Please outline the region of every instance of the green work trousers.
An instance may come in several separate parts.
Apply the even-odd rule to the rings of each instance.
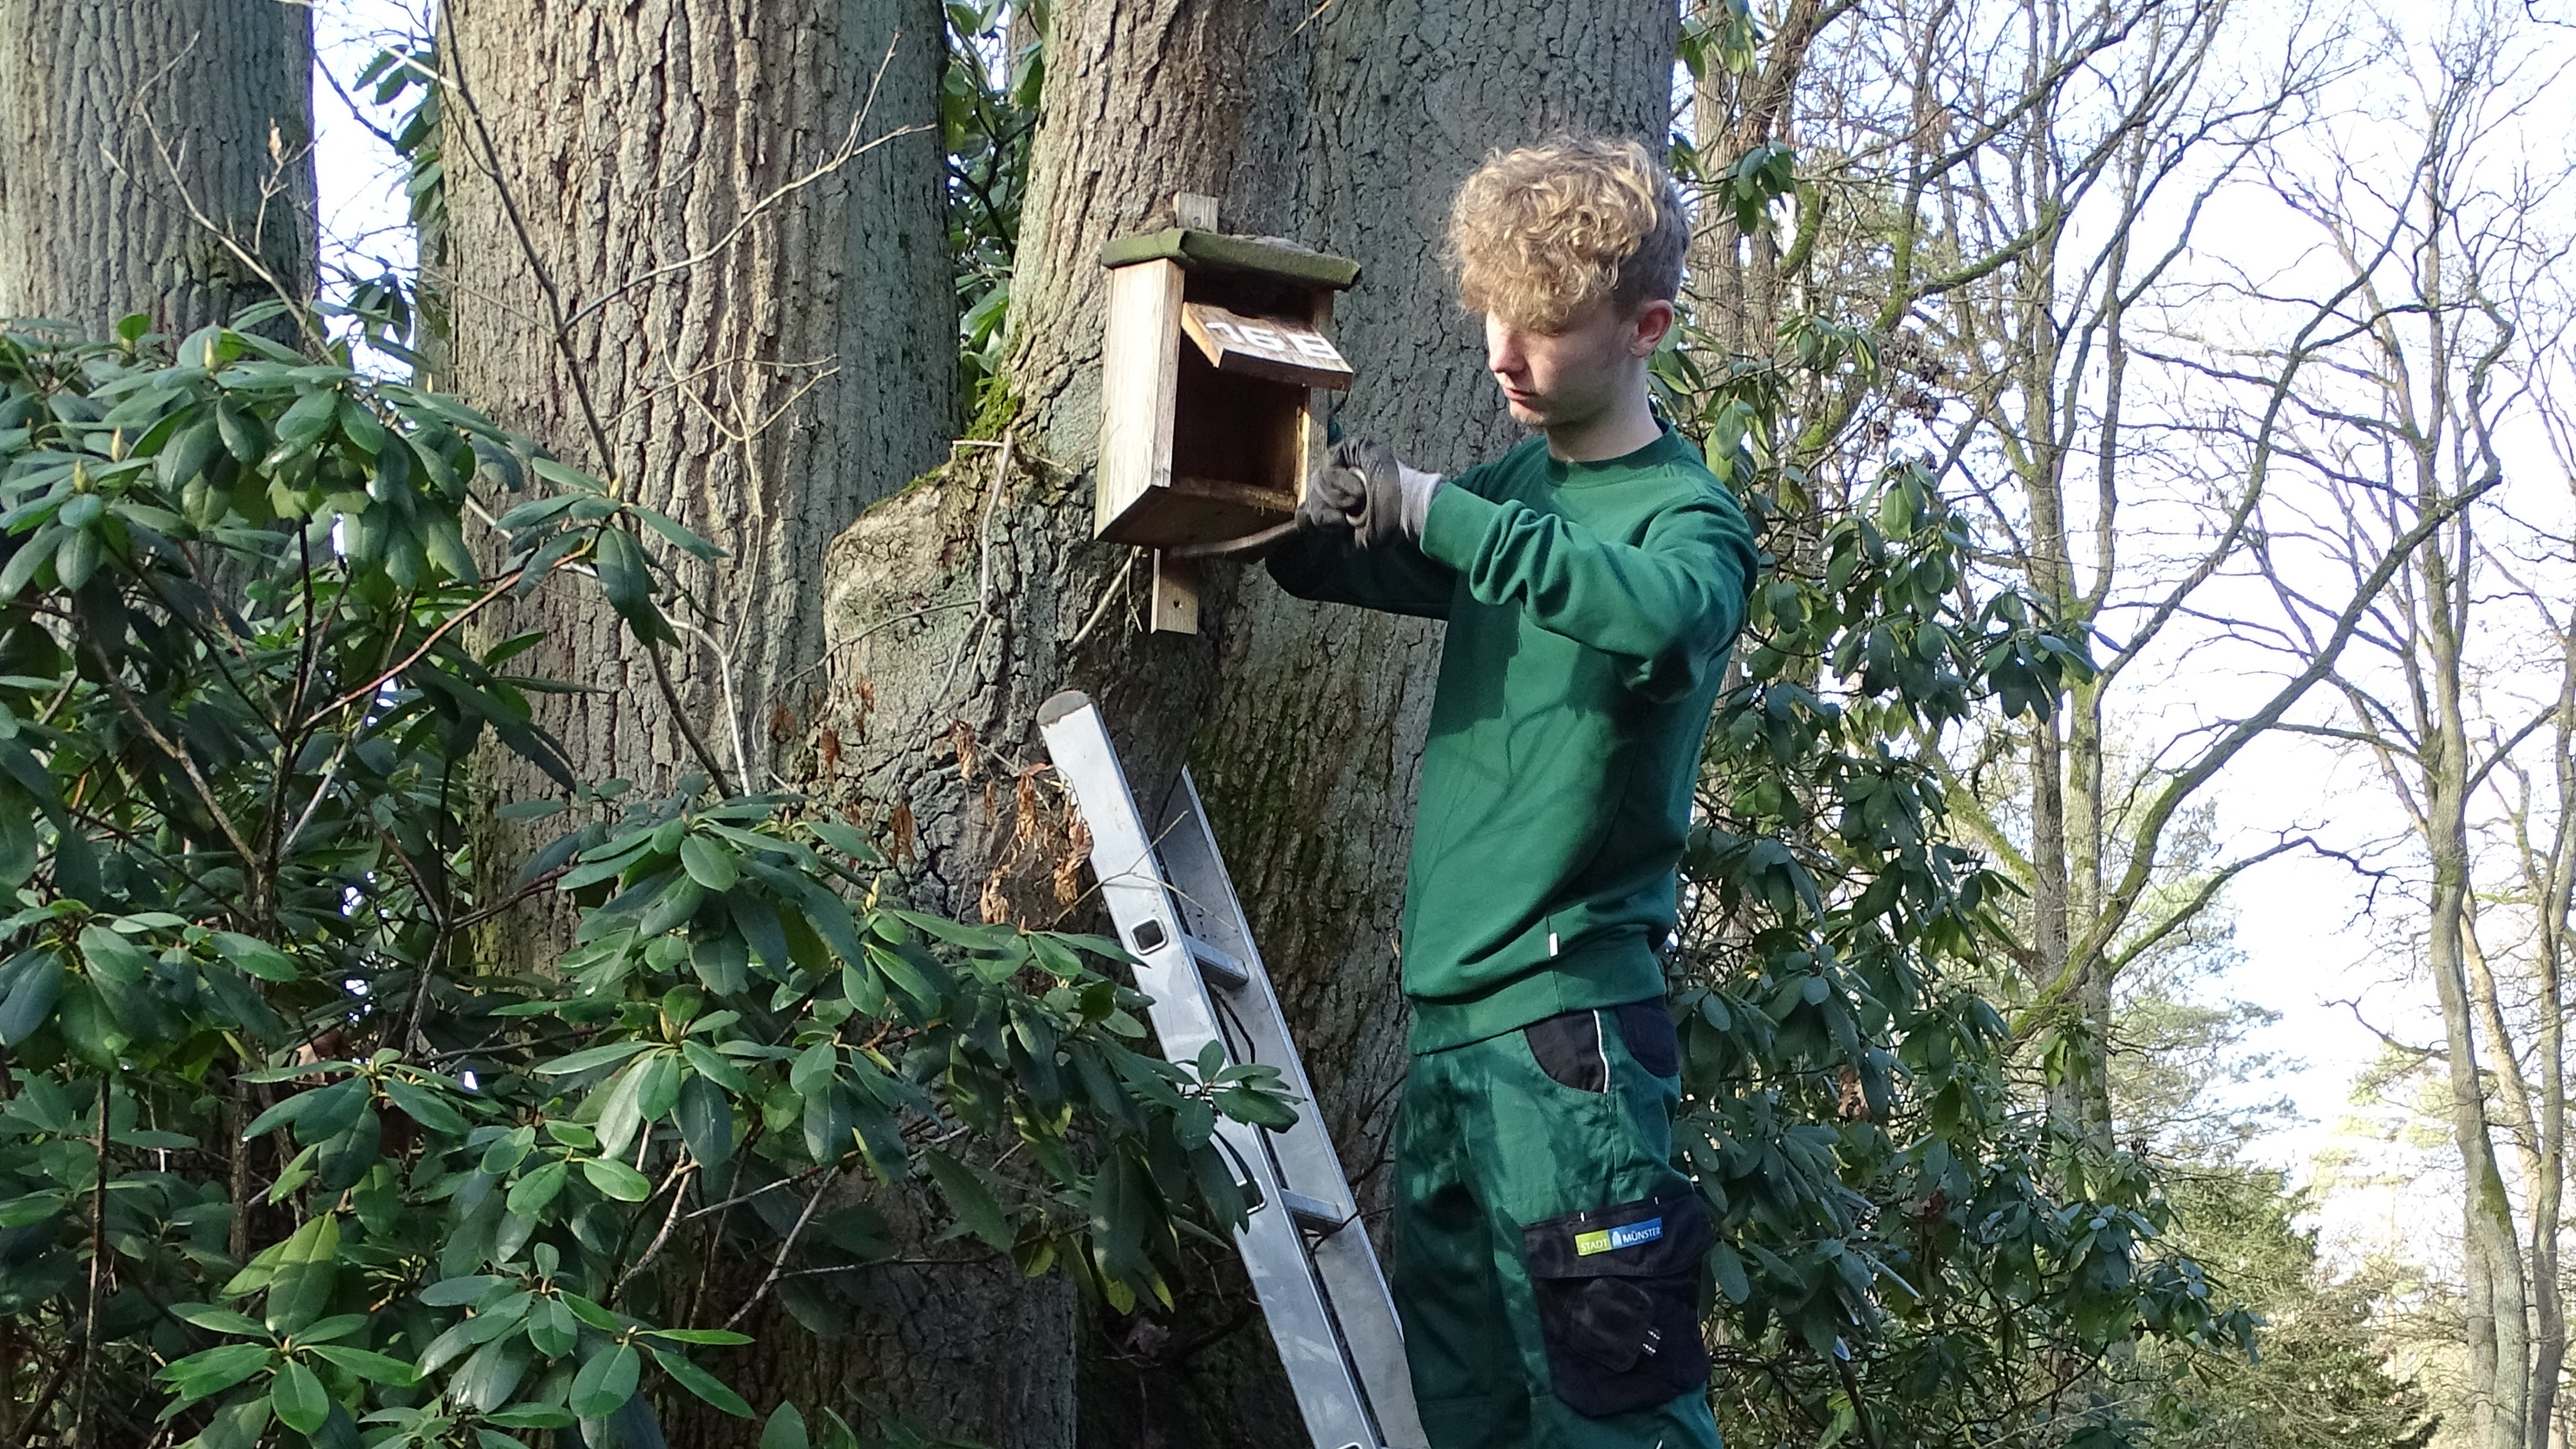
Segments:
[[[1661,1000],[1561,1014],[1518,1031],[1413,1057],[1403,1091],[1394,1153],[1397,1177],[1391,1286],[1404,1330],[1412,1384],[1430,1449],[1721,1449],[1707,1397],[1708,1361],[1700,1330],[1703,1266],[1711,1231],[1704,1199],[1670,1160],[1671,1119],[1679,1101],[1678,1044]]]

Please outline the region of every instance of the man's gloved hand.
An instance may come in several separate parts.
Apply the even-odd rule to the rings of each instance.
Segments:
[[[1350,435],[1334,445],[1310,486],[1298,512],[1298,523],[1307,530],[1345,537],[1361,548],[1383,547],[1419,539],[1431,500],[1443,482],[1442,476],[1405,467],[1386,444]]]
[[[1312,474],[1294,517],[1300,531],[1346,542],[1354,538],[1356,521],[1366,514],[1367,495],[1365,477],[1340,465],[1339,458],[1351,441],[1347,439],[1332,446],[1323,465]]]

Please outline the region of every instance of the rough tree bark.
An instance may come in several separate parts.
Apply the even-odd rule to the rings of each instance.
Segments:
[[[1740,75],[1714,63],[1705,65],[1692,90],[1693,135],[1708,173],[1715,174],[1757,146],[1776,141],[1796,146],[1794,101],[1818,33],[1855,7],[1846,0],[1789,0],[1763,19],[1764,44],[1758,61]],[[1717,348],[1738,357],[1764,357],[1773,351],[1783,310],[1781,252],[1777,235],[1765,229],[1745,238],[1727,207],[1709,206],[1698,218],[1690,256],[1691,299]],[[1715,30],[1730,22],[1727,0],[1690,0],[1696,20]]]
[[[935,0],[760,0],[745,5],[673,0],[607,8],[557,0],[456,0],[442,8],[449,230],[445,252],[454,314],[449,385],[498,418],[723,546],[726,559],[683,571],[689,601],[662,599],[683,634],[664,692],[647,656],[583,590],[540,591],[507,625],[544,632],[535,670],[594,688],[539,705],[582,775],[661,789],[710,758],[737,789],[764,788],[777,742],[802,736],[820,692],[822,550],[861,509],[937,461],[956,425],[954,317],[935,119],[944,30]],[[542,786],[505,762],[494,770],[497,798]]]
[[[1011,384],[1020,406],[1004,438],[961,448],[952,467],[873,509],[836,542],[829,564],[832,705],[813,760],[818,790],[888,828],[916,901],[932,909],[1045,920],[1065,909],[1042,888],[1052,863],[1073,848],[1052,811],[1023,812],[1013,781],[1038,754],[1034,711],[1058,688],[1089,689],[1118,735],[1140,794],[1169,781],[1214,678],[1215,636],[1137,635],[1125,615],[1138,575],[1129,550],[1091,543],[1088,467],[1097,454],[1102,289],[1096,255],[1103,241],[1169,219],[1176,192],[1217,195],[1228,226],[1293,235],[1292,194],[1267,183],[1290,159],[1294,99],[1274,61],[1293,33],[1292,4],[1121,3],[1060,5],[1048,40],[1048,73],[1015,274]],[[838,1350],[855,1360],[911,1359],[895,1405],[952,1431],[1002,1446],[1063,1449],[1075,1443],[1078,1302],[1064,1276],[1031,1281],[997,1260],[984,1267],[888,1268],[864,1287],[872,1303]],[[1019,849],[1024,822],[1037,848]]]
[[[145,312],[156,329],[181,335],[283,292],[300,300],[314,292],[317,249],[311,139],[311,10],[273,0],[15,0],[0,8],[0,217],[0,317],[52,318],[102,336],[126,313]]]
[[[946,474],[875,509],[837,543],[830,571],[834,712],[813,766],[909,847],[913,886],[931,905],[1046,917],[1048,865],[1070,846],[1018,811],[1012,778],[1037,758],[1033,711],[1055,689],[1078,685],[1098,697],[1143,792],[1160,788],[1184,757],[1194,766],[1344,1156],[1371,1207],[1382,1207],[1381,1163],[1405,1029],[1391,951],[1437,632],[1420,624],[1306,607],[1257,575],[1211,568],[1201,637],[1145,636],[1133,620],[1146,570],[1127,550],[1089,542],[1089,465],[1097,453],[1100,243],[1164,220],[1177,190],[1216,195],[1227,230],[1278,234],[1360,259],[1364,281],[1341,308],[1338,333],[1362,377],[1340,416],[1430,465],[1453,469],[1499,451],[1512,436],[1481,369],[1481,333],[1457,305],[1438,256],[1450,194],[1485,151],[1558,128],[1612,130],[1661,139],[1675,15],[1663,0],[1633,0],[1573,17],[1466,2],[1202,5],[1124,1],[1059,7],[1014,296],[1016,421],[1007,437],[965,450]],[[1293,1415],[1247,1413],[1247,1404],[1282,1402],[1206,1341],[1231,1318],[1224,1304],[1172,1326],[1116,1325],[1118,1352],[1092,1357],[1083,1382],[1085,1438],[1126,1442],[1300,1442]],[[951,1403],[958,1426],[1015,1444],[1069,1444],[1071,1414],[995,1426],[980,1385],[1038,1380],[1029,1362],[1071,1352],[1047,1334],[1071,1309],[1061,1290],[994,1283],[995,1297],[949,1294],[949,1311],[891,1326],[885,1348],[1003,1319],[1013,1331],[973,1333],[912,1397],[929,1412]]]
[[[709,759],[734,789],[767,789],[778,743],[803,737],[822,689],[821,557],[834,533],[940,458],[957,424],[955,317],[935,116],[945,42],[936,0],[653,0],[613,8],[559,0],[456,0],[441,7],[448,229],[443,255],[453,320],[446,387],[725,548],[724,560],[682,571],[690,599],[662,598],[684,641],[668,653],[669,690],[610,614],[578,590],[540,591],[501,628],[542,632],[531,669],[596,691],[539,697],[538,709],[585,779],[625,778],[657,793]],[[717,1366],[764,1410],[782,1398],[849,1408],[906,1378],[904,1360],[838,1356],[786,1322],[774,1298],[747,1324],[764,1346]],[[676,1446],[740,1443],[738,1424],[673,1395],[666,1430]],[[478,944],[485,965],[535,958],[550,933],[503,921]],[[487,772],[489,804],[553,787],[497,752]],[[502,876],[524,855],[522,829],[490,820],[483,858]],[[997,1406],[1014,1403],[1013,1384],[985,1384]],[[711,1292],[737,1298],[750,1284],[716,1283]]]
[[[2526,1442],[2530,1360],[2529,1291],[2511,1203],[2500,1169],[2478,1057],[2466,969],[2470,862],[2466,806],[2470,791],[2469,738],[2462,706],[2461,637],[2452,612],[2467,613],[2466,570],[2453,571],[2438,544],[2425,549],[2422,570],[2435,709],[2422,756],[2425,843],[2432,868],[2427,953],[2443,1018],[2449,1117],[2464,1173],[2463,1225],[2473,1307],[2469,1347],[2478,1397],[2473,1407],[2483,1441],[2502,1449],[2520,1449]]]

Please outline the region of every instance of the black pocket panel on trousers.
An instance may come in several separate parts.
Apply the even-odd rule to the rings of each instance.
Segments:
[[[1680,1045],[1678,1033],[1664,1001],[1657,998],[1622,1004],[1614,1009],[1622,1037],[1634,1059],[1651,1074],[1668,1078],[1678,1076],[1680,1069]]]
[[[1559,1013],[1523,1028],[1526,1043],[1542,1071],[1560,1084],[1590,1093],[1605,1093],[1608,1089],[1608,1067],[1600,1017],[1595,1011],[1587,1009]]]
[[[1687,1191],[1531,1224],[1523,1229],[1524,1260],[1535,1295],[1554,1393],[1580,1414],[1597,1417],[1650,1407],[1705,1386],[1710,1366],[1698,1319],[1700,1265],[1713,1234],[1703,1200]]]

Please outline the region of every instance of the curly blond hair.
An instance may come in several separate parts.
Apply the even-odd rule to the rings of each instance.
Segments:
[[[1561,331],[1581,310],[1605,298],[1624,306],[1677,296],[1689,228],[1679,188],[1664,168],[1635,140],[1564,137],[1492,155],[1464,183],[1453,206],[1448,238],[1449,259],[1458,270],[1463,306],[1541,332]]]

